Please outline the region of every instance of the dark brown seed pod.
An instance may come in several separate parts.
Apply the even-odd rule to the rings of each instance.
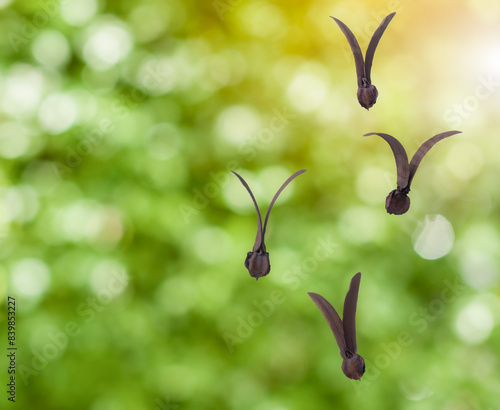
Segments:
[[[410,198],[404,193],[401,190],[395,189],[386,197],[386,209],[389,214],[401,215],[405,213],[409,210],[410,204]]]
[[[360,380],[365,371],[365,365],[364,360],[357,352],[356,330],[355,321],[358,295],[361,276],[359,271],[351,280],[350,287],[345,298],[343,314],[343,322],[340,318],[337,312],[329,302],[319,294],[308,292],[308,294],[320,310],[327,321],[333,333],[340,351],[341,356],[343,359],[342,370],[347,377],[356,380]]]
[[[357,93],[357,97],[360,105],[368,110],[375,104],[378,96],[378,90],[371,82],[371,71],[375,50],[386,28],[396,13],[394,12],[385,17],[373,35],[368,46],[364,61],[360,47],[354,35],[348,27],[341,21],[331,16],[338,25],[346,37],[350,46],[354,57],[356,70],[358,88]]]
[[[409,163],[405,149],[398,140],[390,135],[382,133],[368,133],[363,136],[377,135],[383,138],[390,146],[393,152],[395,158],[397,169],[397,188],[389,193],[386,199],[386,209],[389,214],[401,215],[407,212],[410,206],[410,198],[407,196],[410,191],[410,187],[416,172],[424,156],[435,144],[443,139],[459,133],[461,131],[448,131],[436,135],[424,142],[414,155]]]
[[[233,171],[232,171],[239,179],[250,195],[256,209],[258,218],[258,225],[256,239],[252,251],[247,253],[247,256],[244,263],[251,276],[257,279],[266,275],[270,272],[271,265],[270,264],[269,254],[266,250],[264,239],[269,216],[272,208],[278,197],[287,185],[295,178],[307,170],[299,170],[287,179],[277,192],[273,198],[270,205],[265,218],[264,225],[262,223],[261,214],[255,198],[250,188],[244,179],[240,175]]]

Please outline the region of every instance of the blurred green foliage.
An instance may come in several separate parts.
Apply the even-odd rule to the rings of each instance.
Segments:
[[[493,409],[499,406],[499,212],[500,205],[497,119],[500,100],[500,7],[493,0],[467,1],[267,1],[253,0],[108,2],[91,0],[0,1],[0,22],[0,250],[1,260],[0,295],[17,297],[17,408],[117,410],[122,409],[236,409],[240,410],[351,409]],[[327,323],[305,292],[319,292],[340,310],[351,276],[363,272],[358,305],[358,348],[368,367],[360,383],[347,379],[340,370],[341,359]],[[395,164],[388,146],[377,137],[361,138],[366,132],[385,132],[399,138],[411,156],[423,141],[440,131],[455,129],[464,132],[437,145],[423,161],[412,187],[410,212],[397,218],[384,211],[385,196],[396,186]],[[380,42],[371,76],[381,95],[369,113],[357,103],[354,65],[346,40],[329,16],[337,16],[353,30],[363,50],[382,18],[394,10],[397,14]],[[230,170],[237,170],[250,184],[264,213],[277,187],[291,174],[302,167],[308,170],[282,193],[270,218],[266,243],[271,259],[271,274],[255,283],[242,264],[255,239],[256,217],[250,198]],[[2,315],[0,326],[6,330],[6,315]]]

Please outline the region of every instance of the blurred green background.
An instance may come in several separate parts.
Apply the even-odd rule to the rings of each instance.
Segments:
[[[281,410],[304,409],[498,409],[500,398],[499,327],[500,175],[498,117],[500,102],[500,3],[495,0],[444,1],[414,0],[354,1],[155,0],[112,2],[89,0],[0,1],[0,218],[2,365],[4,392],[7,381],[6,296],[17,298],[17,397],[14,405],[2,393],[1,404],[23,409],[234,409]],[[352,275],[362,271],[357,320],[359,353],[366,359],[367,371],[360,382],[347,379],[341,371],[341,357],[327,323],[306,292],[319,292],[340,311]],[[412,186],[410,211],[402,216],[390,216],[384,210],[385,196],[396,187],[395,163],[388,145],[378,137],[361,137],[368,132],[387,132],[400,140],[411,156],[424,141],[438,132],[456,129],[463,132],[436,145],[424,159]],[[372,78],[380,93],[377,104],[368,112],[357,103],[354,63],[345,38],[329,15],[339,18],[355,33],[363,50],[382,18],[397,11],[375,54]],[[272,211],[266,241],[272,264],[271,274],[255,282],[242,264],[255,239],[256,217],[250,197],[230,169],[238,171],[251,186],[263,213],[284,179],[301,168],[308,169],[285,190]]]

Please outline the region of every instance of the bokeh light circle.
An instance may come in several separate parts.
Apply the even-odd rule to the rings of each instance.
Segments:
[[[35,258],[27,258],[19,261],[14,264],[11,269],[11,282],[13,292],[28,297],[39,297],[48,289],[51,280],[49,268],[47,266],[42,260]]]
[[[494,319],[490,308],[483,303],[476,301],[474,301],[465,306],[461,311],[458,316],[455,323],[455,330],[458,336],[467,344],[478,344],[484,342],[489,337],[494,325]]]
[[[35,58],[42,64],[51,68],[57,68],[63,66],[68,63],[71,57],[71,51],[70,46],[65,36],[61,32],[54,30],[44,30],[37,36],[32,45],[32,52]]]
[[[419,225],[413,234],[412,238],[415,252],[425,259],[431,260],[438,259],[448,254],[452,249],[454,242],[454,231],[452,225],[444,216],[438,214],[436,215],[426,215],[424,221],[419,222]]]

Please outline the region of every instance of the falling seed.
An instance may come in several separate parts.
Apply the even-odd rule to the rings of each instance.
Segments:
[[[329,302],[319,294],[308,292],[308,294],[320,310],[326,319],[333,333],[340,351],[341,356],[343,359],[342,370],[347,377],[356,380],[360,380],[365,371],[365,365],[364,360],[357,352],[356,332],[355,319],[361,274],[359,271],[351,280],[350,286],[345,298],[343,314],[343,322],[340,318],[337,312]]]
[[[264,239],[269,216],[272,208],[278,197],[287,185],[295,178],[306,171],[305,169],[298,171],[288,178],[275,195],[270,205],[265,218],[264,225],[262,223],[261,214],[255,198],[250,188],[244,179],[240,175],[233,171],[232,171],[239,179],[250,195],[256,209],[258,218],[258,223],[256,239],[252,251],[247,253],[247,256],[245,262],[245,266],[248,270],[251,276],[257,279],[264,276],[265,276],[270,272],[271,264],[270,266],[269,254],[266,250]]]
[[[396,13],[394,12],[385,17],[373,35],[368,46],[364,61],[360,47],[354,35],[348,27],[341,21],[331,16],[338,25],[346,37],[354,56],[358,86],[357,97],[360,105],[368,110],[375,104],[378,96],[378,90],[371,82],[371,69],[376,48],[386,28]]]
[[[398,140],[390,135],[382,133],[368,133],[363,136],[377,135],[383,138],[390,146],[393,152],[395,158],[397,169],[397,189],[390,192],[386,199],[386,209],[389,214],[401,215],[407,212],[410,206],[410,199],[408,195],[412,181],[420,163],[426,154],[435,144],[443,139],[462,132],[462,131],[448,131],[436,135],[423,143],[413,157],[409,165],[407,154],[404,148]]]

